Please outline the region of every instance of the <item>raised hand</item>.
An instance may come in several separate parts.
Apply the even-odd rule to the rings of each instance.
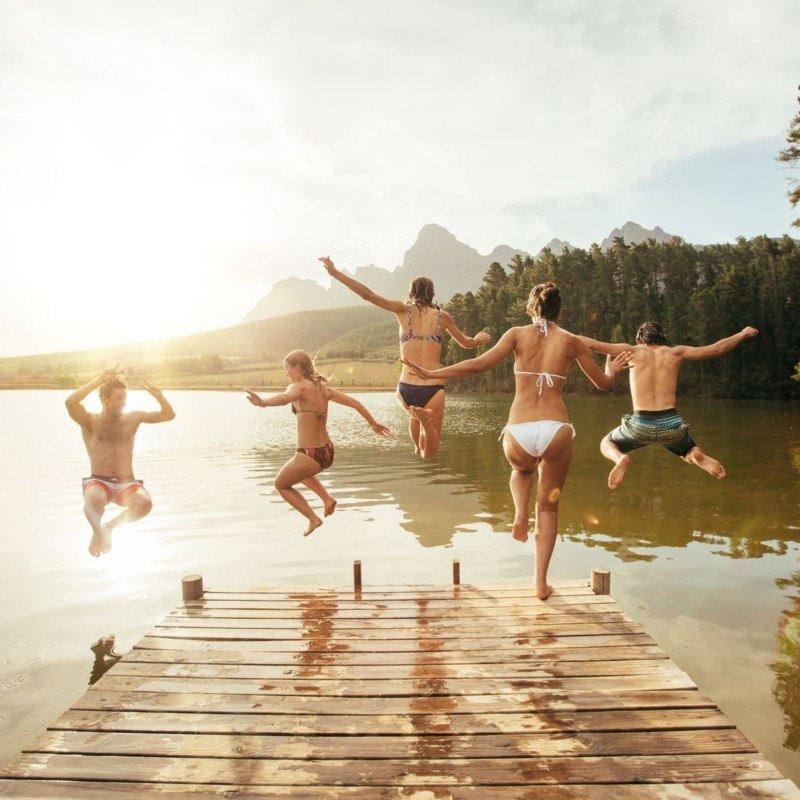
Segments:
[[[330,256],[325,256],[318,259],[324,266],[329,275],[333,276],[336,271],[334,264]]]
[[[633,354],[631,350],[621,352],[612,359],[610,355],[607,356],[606,367],[606,372],[610,374],[617,374],[630,366],[629,361]]]
[[[259,407],[264,407],[260,397],[252,390],[243,387],[243,391],[247,393],[247,398],[252,405]]]
[[[491,342],[491,335],[485,331],[481,331],[474,336],[475,342],[477,346],[480,346]]]
[[[759,331],[755,327],[751,326],[746,326],[742,331],[746,338],[752,338],[758,335]]]
[[[107,368],[100,373],[99,378],[103,383],[110,381],[116,378],[117,375],[124,371],[119,371],[119,361],[113,368]]]
[[[401,357],[401,362],[406,366],[410,368],[412,372],[423,379],[427,379],[431,377],[429,370],[404,357]]]
[[[387,437],[391,435],[391,432],[389,428],[377,422],[375,422],[370,425],[375,433],[383,437]]]
[[[152,395],[156,396],[161,394],[161,390],[150,382],[147,378],[141,383],[139,385],[140,387]]]

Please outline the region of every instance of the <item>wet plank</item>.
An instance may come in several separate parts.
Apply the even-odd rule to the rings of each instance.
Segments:
[[[680,709],[589,711],[551,711],[491,713],[383,714],[355,717],[351,715],[237,714],[220,713],[147,711],[92,711],[68,710],[50,726],[50,730],[108,731],[151,733],[169,733],[331,735],[416,735],[421,733],[484,734],[564,733],[579,732],[643,732],[674,729],[684,731],[733,728],[732,723],[715,707]]]
[[[757,754],[732,754],[550,757],[465,759],[428,757],[416,759],[349,759],[345,760],[188,758],[23,753],[4,768],[0,777],[41,777],[45,770],[49,778],[79,780],[118,780],[123,771],[128,780],[159,783],[244,783],[248,785],[316,785],[375,786],[387,785],[418,786],[434,782],[439,785],[515,785],[589,783],[662,783],[667,782],[776,780],[782,777],[772,764]]]
[[[410,788],[388,786],[363,788],[324,785],[309,788],[288,786],[272,787],[237,784],[175,784],[35,780],[0,780],[0,797],[24,800],[53,800],[72,797],[84,800],[138,800],[155,794],[167,796],[172,800],[196,800],[197,796],[246,800],[397,800],[486,800],[488,790],[484,787],[424,785]],[[641,784],[630,786],[622,784],[575,784],[568,786],[492,786],[490,795],[493,800],[633,800],[763,800],[800,800],[800,790],[789,780],[765,780],[738,783],[726,782]]]

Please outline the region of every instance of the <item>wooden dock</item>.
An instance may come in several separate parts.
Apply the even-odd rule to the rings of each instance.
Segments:
[[[798,788],[780,774],[608,594],[608,575],[598,570],[590,580],[561,583],[547,602],[538,601],[530,587],[484,590],[461,583],[455,562],[453,587],[363,588],[358,563],[353,590],[203,589],[201,578],[184,580],[184,600],[26,750],[0,770],[0,797],[135,800],[164,794],[174,800],[202,797],[358,800],[600,800],[800,798]]]

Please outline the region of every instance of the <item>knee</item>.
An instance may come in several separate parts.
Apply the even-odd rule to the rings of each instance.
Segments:
[[[290,484],[284,479],[277,477],[274,482],[274,488],[279,492],[285,491],[286,489],[290,488],[291,484]]]
[[[512,471],[527,476],[535,474],[535,467],[518,466],[511,462]]]
[[[136,508],[140,515],[144,516],[150,513],[153,505],[152,500],[149,495],[139,497],[136,502]]]

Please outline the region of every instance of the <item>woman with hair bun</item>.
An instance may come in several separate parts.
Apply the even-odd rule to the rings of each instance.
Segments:
[[[536,594],[541,599],[546,599],[553,590],[547,583],[548,568],[556,540],[559,502],[571,461],[574,432],[562,394],[568,368],[575,362],[597,388],[606,391],[613,387],[617,373],[626,367],[628,353],[620,353],[616,358],[607,360],[605,372],[595,363],[585,343],[556,324],[562,307],[559,288],[552,281],[535,285],[530,293],[526,309],[531,318],[530,324],[509,329],[492,348],[478,357],[439,369],[428,369],[407,358],[402,359],[406,366],[420,377],[437,380],[475,375],[493,368],[509,355],[514,353],[515,396],[510,408],[508,422],[502,431],[504,452],[511,467],[510,487],[515,507],[515,516],[512,528],[514,538],[524,543],[528,538],[530,499],[537,470],[538,476],[535,525],[536,553]]]
[[[355,409],[379,436],[389,436],[389,429],[375,420],[367,409],[357,399],[327,385],[327,379],[317,372],[310,356],[304,350],[293,350],[284,358],[283,367],[290,381],[286,391],[263,399],[250,389],[244,389],[250,402],[257,407],[270,407],[290,404],[297,421],[297,450],[291,459],[285,463],[276,476],[274,484],[283,499],[308,519],[308,526],[302,535],[307,536],[323,523],[323,519],[319,518],[295,485],[301,483],[318,495],[323,502],[325,516],[332,514],[337,504],[315,476],[330,466],[334,459],[334,446],[326,427],[328,403],[335,402]]]
[[[319,258],[331,277],[340,282],[364,300],[395,314],[398,322],[401,357],[406,357],[428,368],[439,367],[444,333],[448,333],[463,348],[472,349],[491,341],[490,335],[483,330],[472,337],[466,335],[459,329],[450,315],[433,302],[434,284],[429,277],[416,277],[411,282],[407,300],[394,300],[380,296],[363,284],[337,269],[329,257]],[[409,415],[409,432],[416,453],[424,459],[432,459],[439,450],[445,405],[445,387],[441,382],[420,377],[404,367],[397,388],[397,400]]]

